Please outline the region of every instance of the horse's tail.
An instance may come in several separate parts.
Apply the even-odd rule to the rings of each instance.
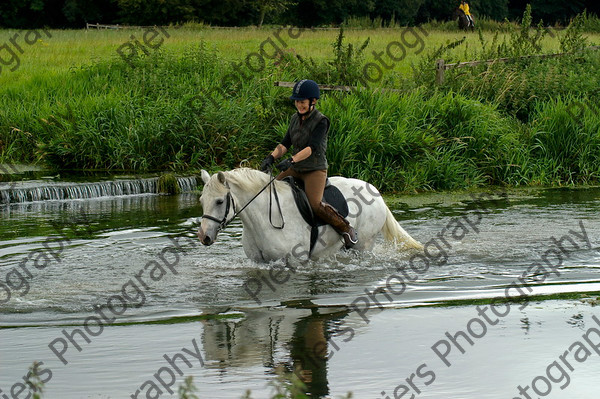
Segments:
[[[397,221],[388,207],[386,206],[387,215],[386,220],[382,228],[382,232],[386,240],[400,244],[405,248],[410,249],[422,249],[423,245],[411,237],[400,225]]]

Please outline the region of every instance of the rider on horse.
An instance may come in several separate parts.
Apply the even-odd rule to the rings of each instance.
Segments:
[[[294,101],[297,111],[291,118],[286,135],[274,151],[263,160],[260,169],[266,172],[271,168],[275,160],[283,156],[292,145],[294,149],[292,157],[285,159],[276,166],[282,171],[277,177],[279,181],[289,175],[304,181],[305,191],[314,215],[331,225],[343,238],[346,248],[350,248],[357,244],[358,240],[357,233],[347,220],[331,205],[322,201],[324,189],[326,184],[328,163],[326,159],[327,135],[330,124],[330,120],[315,108],[316,103],[320,96],[320,91],[316,82],[304,79],[295,84],[290,99]]]
[[[469,7],[468,3],[464,0],[461,0],[461,3],[459,7],[464,13],[469,23],[469,27],[474,28],[474,21],[470,13]]]

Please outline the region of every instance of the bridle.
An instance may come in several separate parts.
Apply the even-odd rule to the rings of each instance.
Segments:
[[[226,201],[226,206],[224,216],[220,219],[213,216],[204,214],[201,218],[204,219],[208,219],[219,224],[217,231],[218,232],[222,230],[230,223],[263,192],[266,188],[270,187],[277,177],[275,175],[267,184],[238,211],[236,209],[235,202],[230,190],[227,192]],[[270,194],[269,203],[269,219],[272,226],[277,229],[283,229],[285,225],[285,221],[281,209],[281,207],[275,186],[272,186],[279,212],[281,216],[282,222],[281,226],[274,226],[271,217],[272,197]],[[234,211],[234,215],[228,220],[227,216],[232,207]]]
[[[207,215],[206,214],[201,217],[203,219],[208,219],[215,222],[219,223],[219,228],[218,226],[217,232],[223,229],[240,213],[236,211],[235,202],[229,190],[226,197],[226,206],[224,215],[222,219],[219,219],[213,216]],[[234,211],[234,215],[231,219],[227,220],[227,216],[232,206]]]

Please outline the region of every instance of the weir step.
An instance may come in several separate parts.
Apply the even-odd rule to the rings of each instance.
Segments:
[[[158,177],[150,178],[80,183],[34,181],[14,182],[0,182],[0,204],[6,204],[53,200],[70,200],[145,194],[158,194]],[[181,193],[193,191],[197,188],[197,177],[176,177]]]

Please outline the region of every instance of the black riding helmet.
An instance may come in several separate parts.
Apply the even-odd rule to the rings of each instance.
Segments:
[[[302,100],[309,99],[310,106],[309,107],[309,111],[301,115],[306,115],[312,111],[314,107],[316,100],[320,98],[320,90],[317,83],[312,80],[305,79],[295,83],[292,94],[290,97],[291,100]]]
[[[318,99],[320,98],[320,90],[317,83],[312,80],[305,79],[295,83],[292,94],[290,97],[291,100]]]

